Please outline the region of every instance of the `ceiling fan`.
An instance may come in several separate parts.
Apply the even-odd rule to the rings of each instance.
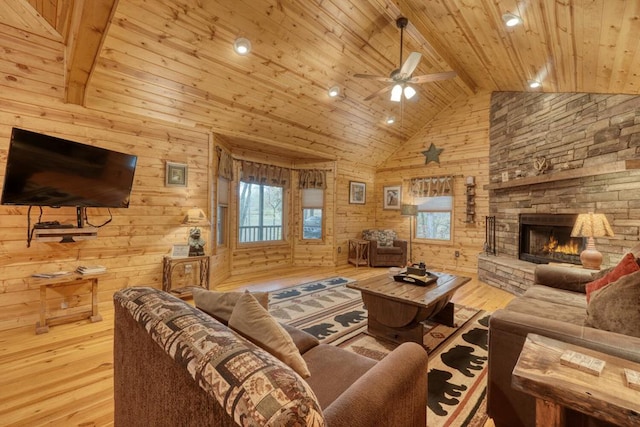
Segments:
[[[369,100],[384,93],[391,91],[391,95],[390,100],[394,102],[400,102],[404,93],[405,99],[410,99],[416,94],[416,90],[409,84],[417,84],[453,78],[457,74],[453,71],[430,74],[412,77],[412,74],[420,62],[421,56],[420,52],[411,52],[403,64],[403,36],[404,30],[408,24],[408,19],[405,17],[399,17],[396,21],[396,26],[401,29],[400,38],[400,60],[401,68],[392,71],[389,77],[377,76],[366,74],[354,74],[354,77],[376,80],[391,84],[381,89],[366,97],[365,101]]]

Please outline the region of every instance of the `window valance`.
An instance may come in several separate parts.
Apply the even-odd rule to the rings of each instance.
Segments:
[[[230,153],[224,150],[217,146],[218,166],[218,176],[222,177],[230,181],[234,180],[233,179],[233,159]]]
[[[410,185],[411,192],[414,197],[426,197],[449,196],[453,195],[453,176],[444,176],[440,177],[435,177],[413,178]]]
[[[314,169],[307,169],[303,170],[299,170],[299,189],[326,189],[326,171],[322,170]]]
[[[290,178],[290,169],[277,166],[258,163],[242,160],[241,163],[241,181],[248,183],[263,184],[273,186],[288,187]]]

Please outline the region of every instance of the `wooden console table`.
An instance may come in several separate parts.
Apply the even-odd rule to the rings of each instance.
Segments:
[[[98,278],[101,274],[90,274],[71,273],[66,275],[53,278],[29,278],[29,286],[39,286],[40,290],[40,305],[39,320],[36,324],[36,334],[48,333],[52,321],[62,323],[75,320],[79,318],[88,318],[92,322],[97,322],[102,320],[102,316],[98,313]],[[82,284],[87,282],[91,283],[91,299],[92,297],[91,309],[85,312],[68,314],[67,315],[51,316],[47,315],[47,289]]]
[[[348,262],[355,265],[357,267],[360,265],[369,265],[369,249],[370,241],[361,239],[349,239],[348,244]]]
[[[624,368],[640,371],[640,364],[603,353],[530,333],[526,340],[512,375],[512,384],[513,388],[536,397],[536,427],[553,427],[565,425],[564,406],[611,423],[622,426],[640,425],[640,392],[626,386],[624,382]],[[560,357],[567,349],[602,360],[607,363],[599,377],[561,364]]]
[[[193,287],[201,287],[205,289],[209,289],[209,256],[206,255],[202,256],[195,256],[176,258],[169,256],[165,256],[163,259],[163,279],[162,283],[163,291],[173,293],[182,298],[185,297],[190,297],[192,293],[190,290]],[[193,265],[195,262],[198,266],[199,270],[199,283],[178,288],[174,288],[172,284],[172,277],[176,267],[181,266]]]

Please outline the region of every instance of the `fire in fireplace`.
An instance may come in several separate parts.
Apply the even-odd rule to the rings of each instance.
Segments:
[[[571,232],[578,214],[521,214],[519,218],[520,237],[519,242],[519,258],[526,261],[538,263],[560,262],[564,263],[581,264],[579,255],[585,246],[584,238],[571,237]]]

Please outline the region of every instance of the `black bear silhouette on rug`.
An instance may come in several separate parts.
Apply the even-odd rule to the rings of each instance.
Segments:
[[[473,355],[474,348],[467,346],[457,345],[441,355],[441,360],[448,366],[457,370],[467,377],[473,377],[476,375],[470,371],[480,371],[484,368],[482,366],[488,358],[486,357]]]
[[[461,396],[461,392],[468,388],[464,385],[450,383],[448,380],[452,378],[452,374],[446,371],[435,369],[431,369],[428,374],[428,398],[427,405],[431,410],[431,411],[440,416],[446,416],[448,413],[441,404],[452,406],[459,404],[459,400],[455,398]],[[455,397],[447,397],[447,395],[453,396]]]
[[[314,336],[318,339],[322,339],[327,337],[338,332],[337,330],[332,330],[333,325],[328,323],[322,323],[320,324],[311,326],[307,328],[303,328],[303,332],[304,331]]]
[[[315,291],[322,290],[327,288],[327,286],[319,282],[318,282],[302,288],[303,290],[308,292],[311,291]]]
[[[489,315],[486,316],[478,320],[478,323],[483,326],[487,328],[489,327],[489,321],[491,316]]]
[[[352,324],[356,324],[361,322],[367,319],[363,311],[353,311],[345,313],[335,316],[334,320],[340,323],[344,328],[348,327]]]
[[[473,328],[467,332],[462,335],[463,340],[468,343],[474,345],[488,351],[488,331],[485,329],[477,328]]]
[[[284,291],[273,294],[272,298],[277,299],[285,299],[301,295],[301,292],[297,290],[287,290],[289,291]]]

